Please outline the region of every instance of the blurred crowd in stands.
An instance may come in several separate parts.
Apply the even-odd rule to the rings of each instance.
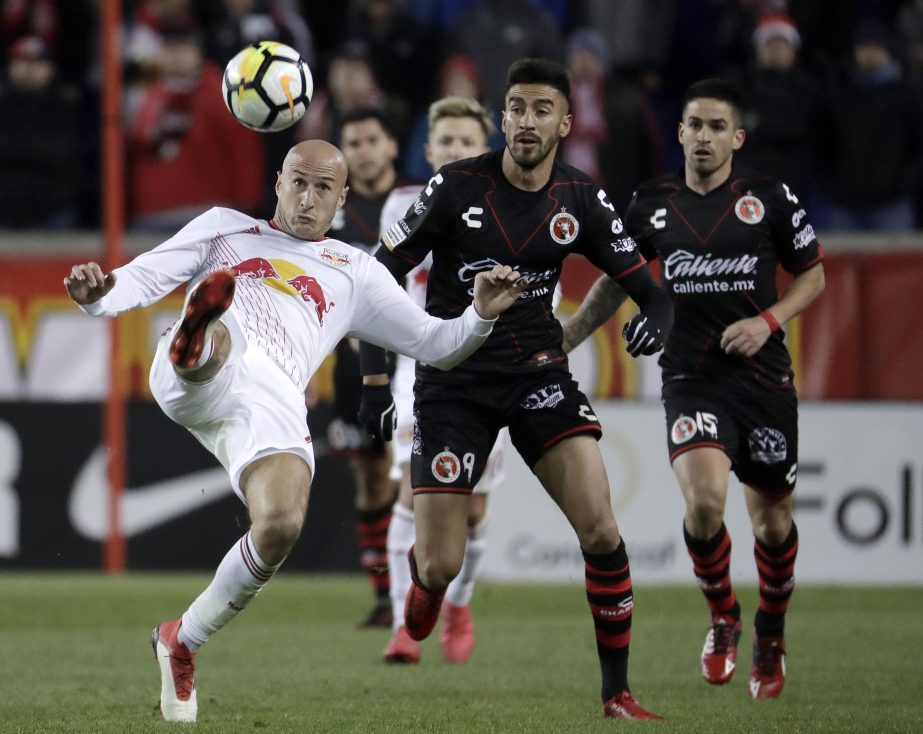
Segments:
[[[422,153],[428,102],[449,93],[476,97],[499,116],[507,66],[518,57],[543,56],[566,62],[572,75],[574,126],[561,155],[603,183],[613,203],[624,209],[638,181],[683,164],[676,134],[682,89],[694,80],[712,75],[735,79],[745,95],[747,142],[738,160],[777,175],[807,202],[815,225],[832,231],[923,229],[923,177],[920,152],[923,133],[923,0],[339,0],[123,0],[124,115],[127,171],[126,214],[130,228],[171,231],[212,204],[228,205],[262,217],[272,210],[274,165],[295,140],[317,136],[336,142],[341,119],[354,109],[371,105],[383,110],[399,146],[399,171],[405,177],[425,180],[431,174]],[[0,0],[0,228],[94,228],[100,226],[100,120],[99,0]],[[262,134],[243,129],[225,110],[219,89],[223,66],[244,44],[272,38],[297,48],[314,71],[316,93],[305,119],[284,133]]]

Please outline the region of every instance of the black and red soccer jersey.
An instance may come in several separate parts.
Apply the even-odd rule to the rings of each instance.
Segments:
[[[724,328],[735,321],[755,316],[778,301],[776,278],[778,266],[795,275],[822,261],[823,253],[806,214],[794,192],[785,183],[735,164],[728,181],[704,196],[689,189],[681,172],[646,181],[635,194],[626,215],[626,227],[647,259],[660,258],[664,284],[674,303],[675,321],[660,360],[664,381],[694,377],[750,389],[792,389],[791,361],[780,330],[772,334],[765,346],[750,359],[726,354],[719,345]]]
[[[446,319],[461,313],[472,300],[474,277],[498,264],[513,266],[531,280],[519,301],[503,314],[485,344],[461,365],[437,379],[455,381],[473,373],[525,372],[566,359],[561,349],[562,329],[552,312],[552,298],[564,258],[573,253],[583,254],[600,269],[618,280],[645,266],[634,242],[624,231],[623,223],[603,190],[581,171],[558,161],[547,184],[537,192],[526,192],[508,183],[501,170],[502,150],[447,165],[431,179],[404,217],[386,231],[376,256],[397,277],[401,277],[432,251],[433,262],[429,277],[426,311]],[[434,376],[432,370],[422,367],[420,374]]]

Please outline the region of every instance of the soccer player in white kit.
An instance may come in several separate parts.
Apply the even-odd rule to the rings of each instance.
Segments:
[[[191,284],[180,321],[160,339],[149,381],[156,401],[171,419],[186,427],[228,470],[234,491],[248,506],[251,528],[227,553],[210,584],[178,619],[163,622],[153,630],[152,641],[161,672],[161,711],[166,720],[195,721],[198,714],[193,662],[200,647],[249,603],[281,565],[301,533],[315,464],[303,395],[308,379],[341,339],[351,335],[448,370],[476,350],[490,332],[497,316],[514,302],[523,288],[518,273],[508,267],[496,268],[476,282],[474,303],[456,320],[433,319],[411,301],[382,265],[356,248],[323,236],[346,197],[346,166],[341,152],[326,141],[301,142],[288,152],[276,181],[277,204],[273,219],[259,220],[229,209],[214,208],[197,217],[173,237],[125,266],[106,274],[97,263],[76,264],[63,282],[71,298],[90,315],[111,316],[153,304],[187,281]]]
[[[413,433],[413,390],[415,361],[404,355],[398,357],[397,367],[390,386],[398,420],[393,435],[393,460],[401,481],[399,496],[395,503],[387,538],[387,546],[391,576],[390,596],[393,610],[393,635],[383,653],[384,661],[391,663],[417,663],[420,659],[420,643],[410,638],[403,625],[405,601],[411,582],[408,554],[415,540],[415,531],[409,470]],[[486,494],[500,484],[504,477],[504,448],[508,440],[508,433],[504,428],[492,450],[483,476],[469,499],[467,543],[461,571],[448,587],[443,607],[440,645],[444,659],[449,662],[466,662],[470,657],[474,644],[473,624],[469,604],[486,545]],[[428,140],[424,148],[426,158],[435,172],[448,163],[482,154],[489,150],[488,139],[496,130],[488,112],[475,100],[463,97],[445,97],[430,105],[428,113]],[[382,210],[380,230],[384,232],[402,217],[417,200],[423,186],[406,186],[393,189]],[[422,308],[425,303],[427,278],[430,262],[428,258],[407,275],[405,287],[412,300]]]

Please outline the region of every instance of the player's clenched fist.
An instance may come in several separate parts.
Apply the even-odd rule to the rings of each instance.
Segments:
[[[104,296],[114,287],[116,279],[113,273],[103,273],[102,269],[96,262],[74,265],[70,274],[62,280],[69,295],[77,304],[84,305],[95,302]]]
[[[509,266],[505,265],[497,265],[492,270],[478,273],[475,279],[474,294],[474,305],[477,312],[483,319],[491,320],[496,318],[513,304],[518,298],[528,283],[528,279]]]

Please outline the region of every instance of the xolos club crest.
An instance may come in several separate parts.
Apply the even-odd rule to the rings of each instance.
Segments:
[[[452,452],[446,449],[434,457],[431,467],[433,475],[438,481],[447,484],[454,482],[459,476],[461,469],[461,465],[458,457]]]
[[[567,212],[563,207],[559,213],[552,217],[549,228],[552,239],[559,244],[566,245],[574,241],[577,236],[579,229],[579,222],[573,215]]]
[[[735,203],[735,212],[737,216],[742,222],[753,225],[757,224],[764,218],[765,212],[765,207],[760,199],[748,192]]]

